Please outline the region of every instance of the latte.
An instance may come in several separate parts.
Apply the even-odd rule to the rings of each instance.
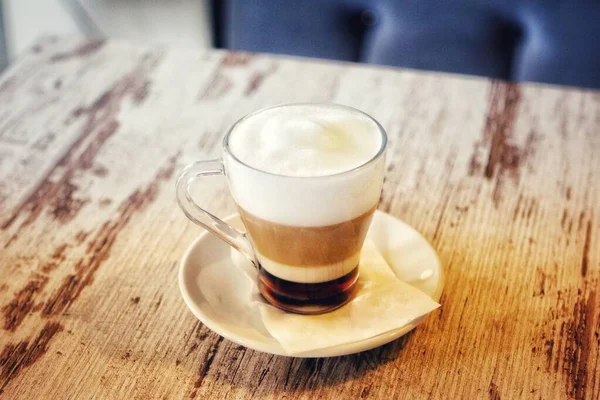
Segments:
[[[361,112],[350,108],[331,105],[289,105],[264,110],[244,118],[233,127],[225,142],[224,162],[230,188],[239,210],[260,264],[260,287],[262,295],[279,307],[297,312],[319,312],[335,308],[351,298],[358,275],[358,264],[362,245],[380,196],[384,167],[385,133],[375,121]]]

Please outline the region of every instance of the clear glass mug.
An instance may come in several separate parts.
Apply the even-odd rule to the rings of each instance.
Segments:
[[[385,167],[386,133],[379,123],[363,112],[346,106],[326,104],[287,104],[256,111],[237,121],[223,138],[223,159],[196,162],[187,166],[177,179],[176,190],[178,203],[188,218],[217,236],[247,257],[258,270],[258,286],[262,295],[270,304],[287,311],[306,314],[316,314],[333,310],[351,300],[357,288],[358,270],[360,251],[380,197]],[[367,163],[340,173],[310,177],[285,176],[263,171],[245,164],[232,152],[229,141],[239,125],[265,111],[283,107],[301,107],[305,106],[329,108],[333,107],[350,114],[359,114],[373,123],[380,138],[380,148]],[[193,201],[189,190],[192,183],[202,177],[212,175],[225,175],[247,232],[241,232],[202,208]]]

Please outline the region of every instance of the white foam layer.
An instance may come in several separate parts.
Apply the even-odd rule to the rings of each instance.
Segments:
[[[272,275],[288,281],[300,283],[318,283],[330,281],[341,277],[349,273],[359,265],[360,257],[360,252],[357,252],[356,254],[341,262],[329,265],[306,267],[308,266],[292,266],[279,263],[261,255],[259,255],[261,266]]]
[[[285,107],[278,107],[265,110],[242,121],[237,125],[229,140],[230,149],[241,161],[255,168],[272,173],[289,176],[324,176],[347,171],[368,162],[379,150],[381,143],[381,136],[377,125],[364,115],[353,110],[340,107],[323,105],[293,105]]]
[[[382,137],[377,124],[359,112],[342,107],[323,105],[293,105],[263,111],[247,118],[235,127],[229,138],[229,150],[242,164],[226,152],[224,160],[232,194],[238,205],[248,212],[260,218],[280,224],[296,226],[325,226],[349,220],[363,214],[376,205],[380,196],[385,161],[383,155],[373,162],[368,163],[380,150]]]

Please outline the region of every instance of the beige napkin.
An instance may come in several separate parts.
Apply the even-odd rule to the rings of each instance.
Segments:
[[[340,345],[370,338],[402,327],[438,308],[440,305],[422,292],[398,279],[371,241],[367,239],[361,253],[359,287],[358,295],[348,304],[332,312],[319,315],[301,315],[284,312],[268,304],[263,299],[259,300],[260,313],[268,331],[290,355]]]

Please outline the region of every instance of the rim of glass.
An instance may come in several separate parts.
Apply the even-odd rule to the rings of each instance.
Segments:
[[[387,133],[381,124],[375,119],[364,111],[349,106],[333,103],[304,102],[300,103],[284,103],[260,109],[246,115],[235,122],[227,132],[223,140],[223,150],[238,163],[248,168],[268,175],[285,178],[302,179],[312,179],[334,177],[350,173],[361,169],[369,165],[383,155],[387,145]],[[381,142],[380,147],[373,157],[367,161],[351,169],[333,174],[314,176],[296,176],[279,174],[266,171],[249,165],[238,158],[231,150],[229,144],[229,138],[237,126],[246,120],[263,112],[279,108],[290,107],[296,106],[317,106],[332,107],[358,113],[364,116],[375,124],[381,136]]]

